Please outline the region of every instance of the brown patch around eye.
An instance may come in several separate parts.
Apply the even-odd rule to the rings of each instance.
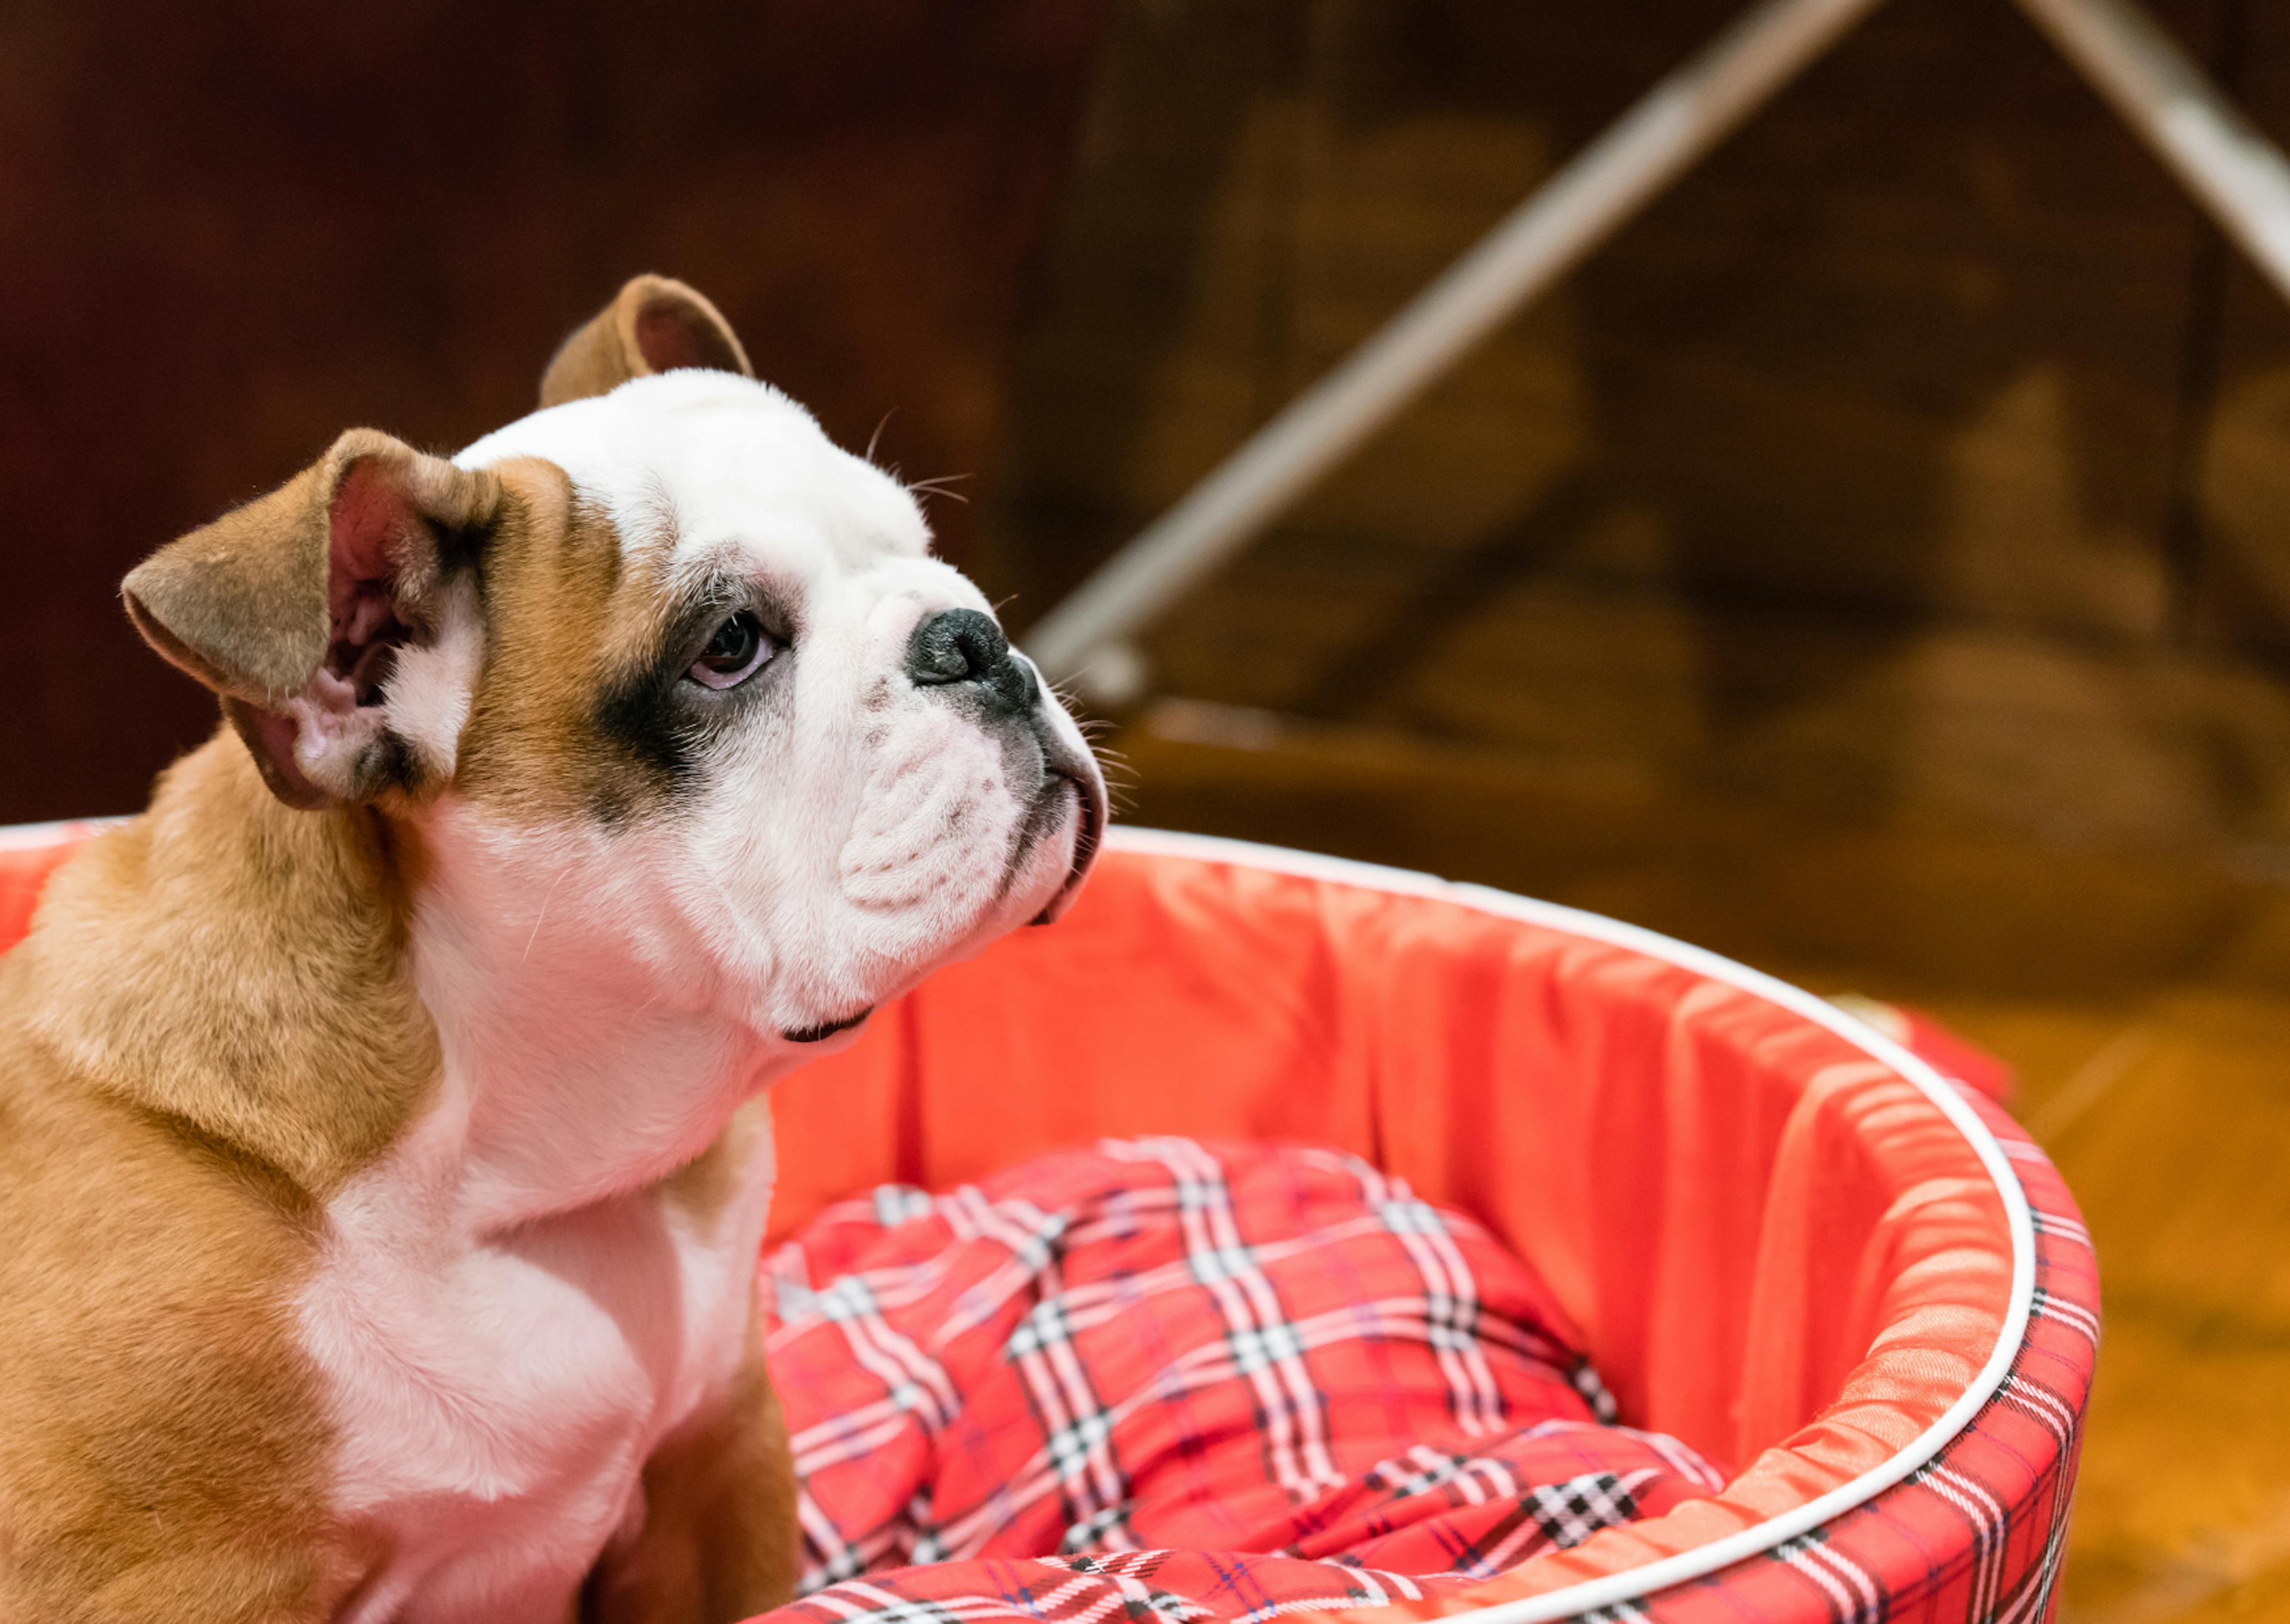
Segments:
[[[658,659],[669,601],[661,577],[664,549],[647,548],[628,557],[619,529],[600,506],[581,497],[562,468],[539,459],[519,459],[500,465],[508,507],[483,577],[488,651],[464,740],[462,784],[470,796],[519,811],[563,817],[597,815],[613,821],[677,788],[673,737],[661,738],[669,718],[645,713],[637,699],[650,675],[644,658]]]
[[[519,812],[616,823],[686,792],[697,782],[709,737],[733,714],[732,689],[705,692],[682,679],[714,629],[736,614],[749,613],[780,660],[793,649],[801,631],[789,605],[736,570],[715,579],[679,563],[674,512],[664,493],[638,508],[632,546],[603,506],[585,499],[556,465],[531,458],[500,464],[507,508],[482,573],[488,651],[463,742],[460,783],[468,794]]]
[[[671,796],[688,785],[695,774],[697,739],[679,713],[677,685],[685,661],[679,646],[671,643],[652,661],[610,681],[598,697],[594,714],[597,734],[614,747],[624,760],[643,773],[650,788],[658,794]],[[618,779],[598,786],[605,793],[594,803],[609,820],[630,802]]]

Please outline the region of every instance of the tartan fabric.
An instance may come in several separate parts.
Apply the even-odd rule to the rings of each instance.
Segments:
[[[828,1212],[764,1267],[778,1323],[767,1344],[802,1478],[807,1597],[779,1616],[819,1620],[1106,1617],[1119,1612],[1241,1620],[1430,1595],[1720,1486],[1722,1476],[1680,1443],[1602,1421],[1610,1406],[1563,1313],[1541,1281],[1476,1223],[1431,1208],[1363,1160],[1331,1151],[1168,1140],[1115,1141],[1059,1154],[936,1198],[897,1186]]]
[[[1155,1140],[1062,1153],[947,1196],[894,1188],[830,1212],[765,1266],[782,1319],[770,1343],[805,1477],[805,1594],[773,1624],[998,1624],[998,1620],[1262,1620],[1304,1612],[1399,1620],[1485,1605],[1483,1578],[1618,1521],[1656,1515],[1720,1482],[1715,1468],[1675,1441],[1600,1422],[1605,1395],[1546,1288],[1475,1224],[1417,1203],[1399,1182],[1334,1152]],[[2038,1623],[2053,1616],[2098,1326],[2097,1278],[2087,1232],[2052,1164],[1996,1104],[1969,1087],[1960,1090],[1998,1137],[2035,1213],[2035,1306],[2003,1388],[1910,1478],[1797,1540],[1689,1583],[1582,1616],[1678,1624]]]

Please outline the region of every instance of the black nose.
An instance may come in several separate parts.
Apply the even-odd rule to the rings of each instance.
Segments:
[[[1000,628],[991,617],[976,610],[955,609],[927,616],[915,628],[907,647],[906,666],[910,677],[919,686],[973,684],[1012,710],[1033,705],[1038,692],[1030,665],[1013,654]]]

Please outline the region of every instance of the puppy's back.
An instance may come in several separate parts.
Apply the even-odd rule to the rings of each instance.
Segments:
[[[319,1586],[322,1426],[306,1361],[292,1341],[285,1295],[310,1252],[273,1174],[162,1119],[89,1093],[19,1032],[0,1032],[0,1621],[296,1619],[309,1616]],[[0,960],[0,1008],[13,1003],[20,973]]]
[[[407,1028],[373,1053],[373,998],[352,998],[340,979],[396,956],[386,908],[349,884],[339,835],[317,817],[276,808],[227,736],[172,769],[148,815],[102,836],[57,873],[28,939],[0,959],[0,1624],[291,1620],[325,1618],[356,1576],[325,1510],[329,1436],[314,1368],[298,1341],[293,1299],[315,1267],[324,1180],[346,1173],[404,1110],[345,1108],[343,1090],[392,1069],[391,1092],[412,1100],[434,1082],[434,1033]]]

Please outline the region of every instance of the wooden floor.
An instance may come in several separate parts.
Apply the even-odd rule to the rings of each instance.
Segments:
[[[1128,758],[1128,820],[1300,845],[1485,882],[1605,912],[1703,944],[1828,994],[1848,991],[1918,1004],[2016,1067],[2017,1112],[2060,1163],[2095,1233],[2105,1287],[2106,1332],[2078,1491],[2062,1618],[2072,1624],[2290,1618],[2290,879],[2231,851],[2127,853],[2052,849],[1938,827],[1838,825],[1616,773],[1566,774],[1372,731],[1312,728],[1261,713],[1169,701],[1107,741]]]

